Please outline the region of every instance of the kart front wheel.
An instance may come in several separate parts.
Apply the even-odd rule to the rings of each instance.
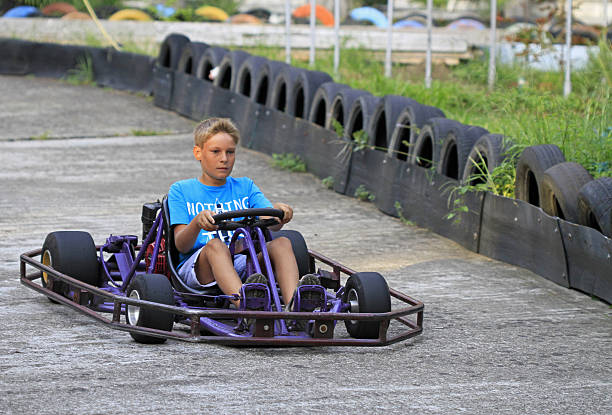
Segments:
[[[385,279],[379,273],[371,272],[364,272],[360,273],[356,273],[349,277],[345,286],[343,297],[343,302],[350,305],[349,312],[356,313],[382,313],[391,311],[391,303],[389,289]],[[378,338],[380,321],[373,321],[345,320],[345,325],[348,332],[352,337],[362,339],[373,339]]]
[[[98,268],[97,251],[90,233],[79,231],[59,231],[48,234],[42,246],[41,259],[41,263],[55,270],[68,276],[90,285],[96,286],[98,282]],[[64,283],[54,278],[52,286],[53,292],[64,295],[68,295],[68,286]],[[46,288],[49,284],[49,278],[51,278],[47,272],[43,272],[42,277],[42,285]],[[57,302],[50,298],[51,302]]]
[[[148,301],[168,305],[174,305],[174,297],[172,287],[168,279],[164,275],[156,274],[136,274],[133,278],[127,290],[127,296],[132,299]],[[137,326],[166,331],[171,331],[174,323],[174,315],[170,313],[159,310],[131,305],[127,304],[125,310],[126,320],[129,325]],[[150,344],[157,344],[165,342],[165,338],[146,335],[134,332],[129,333],[136,342]]]

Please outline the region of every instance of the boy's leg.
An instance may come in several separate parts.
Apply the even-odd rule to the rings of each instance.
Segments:
[[[220,289],[227,295],[238,294],[242,285],[242,283],[234,268],[229,249],[220,239],[212,239],[204,246],[199,255],[195,265],[195,270],[196,276],[199,282],[204,285],[216,281]],[[234,304],[239,305],[239,301],[233,301]]]
[[[285,237],[280,237],[267,243],[267,249],[273,266],[275,271],[275,275],[281,290],[282,296],[286,305],[291,300],[297,287],[299,276],[298,266],[295,258],[290,240]]]

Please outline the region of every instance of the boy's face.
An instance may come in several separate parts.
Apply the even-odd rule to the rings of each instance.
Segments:
[[[200,147],[196,145],[193,150],[195,158],[200,162],[202,170],[201,181],[207,185],[217,186],[225,184],[226,178],[231,174],[235,160],[236,145],[233,139],[229,134],[221,132],[216,134],[211,137]]]

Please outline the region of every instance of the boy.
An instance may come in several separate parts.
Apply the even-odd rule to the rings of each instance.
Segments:
[[[273,207],[282,210],[284,214],[278,225],[272,226],[270,230],[277,230],[292,219],[293,211],[289,205],[282,203],[271,204],[249,177],[234,178],[230,176],[235,162],[236,148],[240,138],[239,131],[229,119],[210,118],[200,123],[195,129],[193,153],[201,166],[202,172],[199,177],[176,182],[170,188],[168,195],[169,214],[179,258],[178,275],[189,286],[196,289],[217,285],[227,295],[238,294],[246,271],[246,256],[238,255],[232,260],[228,246],[233,232],[218,230],[212,217],[217,213],[230,210]],[[298,269],[290,241],[286,238],[280,237],[267,243],[267,248],[283,298],[288,303],[293,296],[298,284]],[[267,283],[266,277],[260,274],[253,274],[244,282],[253,283]],[[299,283],[318,284],[318,280]],[[240,306],[240,301],[233,301],[236,306]]]

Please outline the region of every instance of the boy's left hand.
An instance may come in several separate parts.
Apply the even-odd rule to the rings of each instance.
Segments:
[[[273,208],[283,211],[283,215],[284,214],[282,219],[278,218],[280,224],[285,224],[289,222],[292,219],[293,215],[293,209],[288,205],[284,203],[280,203],[278,202],[273,204]]]

